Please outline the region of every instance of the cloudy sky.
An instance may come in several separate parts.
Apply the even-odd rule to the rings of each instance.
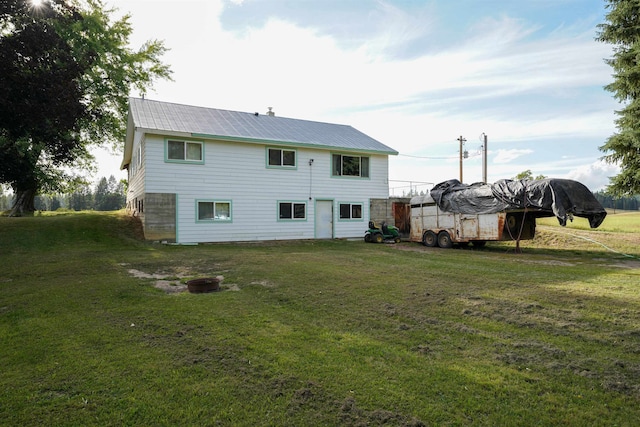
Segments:
[[[116,16],[129,12],[134,30],[131,45],[138,48],[145,40],[160,39],[170,50],[164,58],[174,72],[174,81],[159,81],[147,96],[151,99],[231,110],[265,113],[270,106],[278,116],[351,125],[401,153],[390,158],[390,187],[398,193],[411,182],[435,183],[459,177],[459,137],[464,136],[469,157],[463,161],[463,180],[468,183],[482,181],[482,133],[488,135],[488,182],[510,177],[529,169],[536,175],[579,180],[594,191],[603,188],[617,169],[600,161],[603,153],[598,149],[615,130],[613,111],[621,107],[603,87],[612,81],[612,70],[603,60],[612,56],[612,47],[595,41],[597,25],[605,20],[605,0],[193,0],[104,0],[107,6],[117,8]],[[120,158],[101,156],[101,176],[116,173]]]

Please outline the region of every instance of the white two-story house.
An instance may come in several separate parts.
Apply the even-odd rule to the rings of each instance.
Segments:
[[[370,199],[388,198],[388,155],[398,155],[396,151],[350,126],[278,117],[271,112],[264,114],[230,111],[131,98],[130,102],[127,133],[122,168],[128,170],[127,210],[141,219],[146,239],[182,243],[245,241],[285,239],[323,239],[361,237],[368,226]]]

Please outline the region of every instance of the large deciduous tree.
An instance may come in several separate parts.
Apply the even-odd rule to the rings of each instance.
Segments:
[[[597,40],[611,44],[614,49],[613,57],[605,61],[613,68],[614,81],[604,88],[613,93],[614,97],[625,106],[619,111],[615,111],[618,117],[616,120],[617,133],[611,136],[600,149],[606,153],[605,158],[608,162],[620,164],[621,172],[611,179],[608,191],[616,196],[640,194],[640,0],[606,0],[608,12],[605,23],[599,25],[599,32]]]
[[[128,99],[131,89],[145,93],[157,78],[170,78],[170,69],[159,60],[166,50],[162,42],[155,40],[147,42],[137,51],[127,46],[132,29],[128,15],[116,20],[112,19],[113,10],[106,10],[100,0],[47,0],[35,3],[29,0],[3,0],[0,4],[0,182],[11,186],[15,195],[11,215],[22,215],[34,212],[34,196],[42,191],[59,190],[73,178],[68,167],[90,167],[93,159],[88,151],[92,145],[115,145],[124,140]]]

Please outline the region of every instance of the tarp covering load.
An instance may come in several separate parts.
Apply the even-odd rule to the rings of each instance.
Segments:
[[[529,209],[535,217],[556,216],[563,227],[574,216],[588,218],[591,228],[597,228],[602,222],[606,216],[606,211],[586,186],[576,181],[565,179],[513,180],[499,180],[493,184],[477,183],[468,185],[454,179],[437,184],[431,189],[430,194],[440,209],[444,211],[468,214],[488,214],[513,209]]]

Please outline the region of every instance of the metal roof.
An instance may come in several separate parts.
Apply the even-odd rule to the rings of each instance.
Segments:
[[[218,139],[246,142],[308,146],[319,148],[398,155],[398,152],[348,125],[325,123],[252,113],[232,111],[162,102],[137,98],[130,98],[130,118],[134,127],[147,132],[188,134],[194,137]]]

